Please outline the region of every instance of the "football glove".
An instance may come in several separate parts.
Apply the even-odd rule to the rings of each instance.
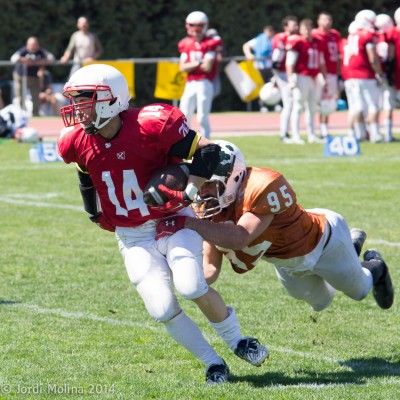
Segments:
[[[159,185],[157,189],[169,199],[164,205],[158,206],[151,206],[152,209],[162,212],[175,212],[179,210],[188,206],[193,201],[189,197],[185,191],[178,191],[170,189],[163,185]]]
[[[167,236],[172,235],[180,230],[185,228],[185,224],[186,216],[176,215],[160,219],[156,227],[156,235],[155,239],[158,240],[162,238]]]
[[[91,216],[89,217],[91,221],[98,225],[99,227],[103,229],[111,232],[115,232],[115,228],[106,218],[103,213],[100,212],[94,216]]]

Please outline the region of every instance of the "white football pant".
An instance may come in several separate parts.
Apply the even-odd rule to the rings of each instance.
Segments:
[[[360,301],[367,296],[372,288],[373,282],[371,272],[363,267],[354,248],[347,223],[342,216],[332,211],[323,209],[306,210],[318,214],[325,214],[330,228],[330,239],[329,235],[329,228],[326,228],[320,242],[314,250],[305,256],[286,260],[265,259],[275,265],[277,276],[289,294],[296,299],[304,301],[311,305],[314,311],[321,311],[328,307],[335,295],[336,290],[341,291],[354,300]]]
[[[197,120],[200,127],[200,131],[201,135],[209,139],[211,130],[209,120],[209,115],[211,111],[214,92],[214,83],[207,79],[203,79],[201,80],[192,80],[186,82],[184,91],[180,101],[179,107],[187,119],[189,126],[193,115],[196,110],[197,114]]]

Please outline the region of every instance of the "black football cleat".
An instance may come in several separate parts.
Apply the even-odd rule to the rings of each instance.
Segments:
[[[376,301],[379,306],[383,309],[388,309],[392,306],[394,298],[394,291],[392,281],[389,272],[388,268],[381,255],[378,251],[374,250],[368,250],[363,254],[364,261],[376,261],[371,268],[367,267],[371,272],[373,277],[373,294]]]

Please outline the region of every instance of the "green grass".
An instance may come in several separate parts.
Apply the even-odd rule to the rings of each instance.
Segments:
[[[0,399],[217,399],[372,399],[400,399],[400,378],[399,301],[388,311],[379,310],[371,294],[361,302],[356,302],[339,293],[330,307],[322,313],[314,313],[309,306],[289,297],[279,283],[271,266],[263,261],[249,274],[237,275],[225,265],[216,287],[228,303],[236,308],[243,334],[256,336],[270,349],[270,359],[260,368],[255,368],[235,357],[215,334],[194,304],[181,300],[182,307],[199,325],[211,343],[230,365],[232,376],[231,383],[217,387],[205,387],[203,365],[171,340],[162,327],[150,319],[139,297],[129,282],[113,235],[98,228],[88,220],[82,209],[74,168],[61,163],[31,164],[28,159],[29,146],[4,140],[0,144],[0,205],[1,209],[0,248]],[[230,139],[242,148],[249,165],[267,166],[282,171],[296,191],[299,203],[308,208],[317,207],[330,208],[345,216],[350,226],[363,228],[369,235],[365,246],[379,248],[390,266],[397,297],[400,277],[399,178],[400,144],[361,144],[361,157],[347,158],[323,157],[321,144],[300,146],[280,144],[277,137],[236,137]]]

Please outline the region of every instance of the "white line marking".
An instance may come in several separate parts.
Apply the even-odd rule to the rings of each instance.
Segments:
[[[38,207],[51,208],[67,209],[77,211],[83,211],[83,210],[82,206],[78,206],[62,204],[58,204],[42,202],[19,200],[18,199],[4,196],[0,196],[0,201],[6,203],[15,205],[30,206]]]
[[[122,326],[142,328],[148,329],[157,331],[161,328],[155,325],[141,323],[137,323],[132,321],[127,321],[119,320],[107,317],[103,317],[95,315],[90,313],[80,312],[70,312],[60,309],[55,309],[43,308],[34,304],[18,303],[11,303],[9,304],[2,304],[4,305],[26,309],[37,313],[38,314],[51,314],[65,318],[70,319],[79,319],[96,321],[118,326]]]
[[[162,330],[162,324],[156,324],[119,320],[107,317],[98,316],[94,314],[81,312],[71,312],[60,309],[56,309],[44,308],[34,304],[22,303],[9,303],[2,306],[5,306],[26,309],[39,314],[50,314],[69,319],[79,319],[105,323],[116,326],[123,326],[132,327],[156,331]],[[381,373],[385,372],[395,375],[400,375],[400,368],[388,365],[380,367],[372,365],[366,362],[351,362],[329,357],[324,357],[318,354],[303,352],[281,347],[268,345],[269,349],[277,352],[326,362],[336,364],[344,368],[350,368],[359,371],[373,371]],[[319,387],[323,388],[327,386],[340,386],[343,384],[327,384],[319,385],[309,384],[289,385],[291,386],[281,385],[274,386],[271,388],[304,387]],[[400,384],[400,380],[394,380],[391,384]],[[210,342],[215,341],[207,337]]]

